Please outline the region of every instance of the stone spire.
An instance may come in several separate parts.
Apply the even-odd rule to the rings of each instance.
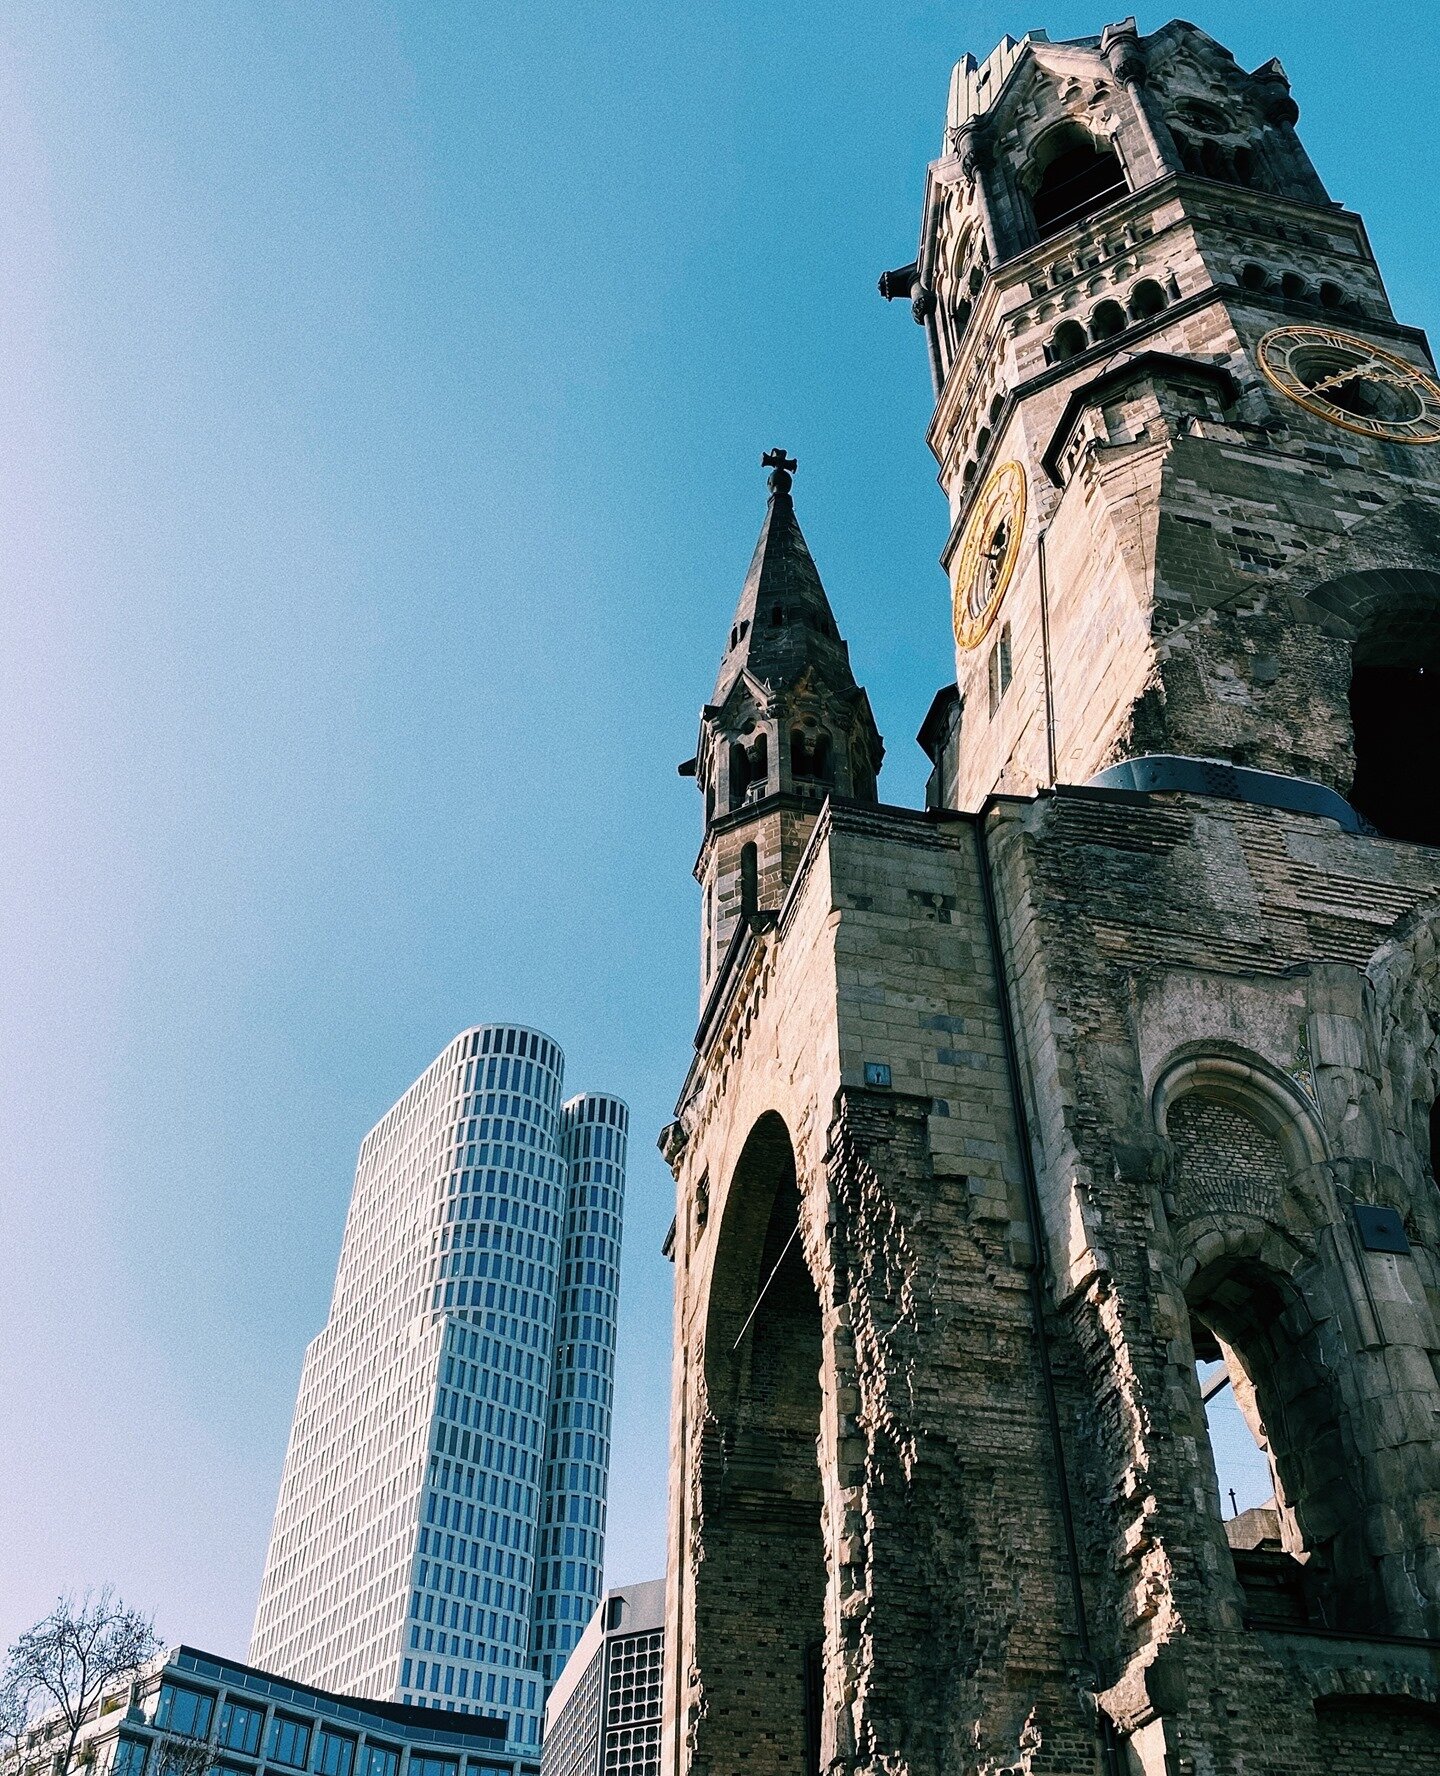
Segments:
[[[773,470],[768,479],[771,495],[757,544],[741,591],[710,705],[721,706],[742,671],[773,689],[796,682],[804,672],[820,670],[838,688],[855,688],[846,646],[841,638],[823,586],[795,514],[791,490],[796,461],[777,448],[760,459]]]
[[[705,798],[705,837],[696,871],[706,895],[701,977],[707,984],[739,920],[779,908],[819,810],[830,795],[871,802],[884,749],[864,690],[858,685],[822,583],[796,518],[791,492],[795,461],[778,448],[761,458],[770,471],[768,509],[738,603],[711,700],[703,710],[696,757],[680,769],[696,776]]]

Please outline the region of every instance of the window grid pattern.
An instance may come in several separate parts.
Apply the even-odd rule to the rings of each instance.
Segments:
[[[544,1747],[542,1766],[543,1776],[597,1776],[597,1750],[600,1741],[602,1697],[604,1685],[605,1648],[603,1639],[596,1648],[590,1663],[552,1727]]]
[[[599,1589],[626,1111],[617,1098],[579,1098],[563,1106],[563,1053],[547,1036],[518,1026],[477,1026],[457,1037],[363,1140],[328,1321],[306,1354],[251,1647],[252,1662],[327,1689],[505,1719],[515,1754],[536,1756],[543,1717],[543,1676],[533,1665],[538,1527],[560,1518],[547,1505],[546,1429],[556,1418],[552,1370],[559,1301],[572,1301],[578,1319],[583,1265],[604,1269],[604,1280],[582,1286],[591,1297],[589,1338],[565,1344],[566,1404],[582,1398],[605,1417],[583,1484],[565,1494],[585,1499],[586,1571],[570,1585],[577,1598]],[[573,1207],[581,1172],[607,1194],[606,1208]],[[589,1218],[606,1213],[605,1255],[587,1258],[569,1248],[598,1238]],[[584,1107],[605,1106],[604,1129]],[[587,1137],[572,1140],[577,1115]]]
[[[603,1769],[606,1776],[658,1776],[660,1751],[663,1630],[617,1637],[610,1642]]]
[[[554,1380],[550,1405],[532,1642],[547,1694],[598,1603],[602,1588],[613,1403],[613,1382],[628,1121],[627,1106],[613,1095],[593,1094],[572,1099],[562,1111],[561,1138],[569,1179],[558,1288]]]

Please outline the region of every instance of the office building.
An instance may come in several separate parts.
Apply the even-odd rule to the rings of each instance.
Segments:
[[[618,1098],[597,1094],[563,1100],[563,1053],[548,1036],[522,1027],[491,1024],[458,1035],[362,1142],[329,1319],[306,1354],[250,1652],[255,1663],[301,1681],[405,1704],[499,1716],[516,1756],[538,1752],[546,1673],[541,1657],[561,1658],[600,1596],[628,1111]]]
[[[542,1776],[658,1776],[661,1738],[665,1584],[663,1579],[610,1590],[596,1609],[553,1688],[547,1707]]]
[[[134,1682],[118,1683],[106,1692],[81,1728],[74,1766],[97,1776],[361,1776],[534,1776],[537,1766],[507,1757],[505,1722],[482,1714],[436,1716],[434,1710],[335,1694],[182,1645],[158,1655]],[[45,1776],[66,1736],[66,1724],[58,1711],[39,1719],[26,1735],[15,1763],[5,1766],[17,1776]]]

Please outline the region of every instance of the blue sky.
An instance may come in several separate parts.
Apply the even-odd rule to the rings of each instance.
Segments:
[[[939,553],[947,523],[922,436],[930,404],[922,337],[874,278],[913,254],[924,165],[938,149],[950,63],[1034,25],[1074,36],[1106,22],[1093,5],[982,6],[899,0],[700,6],[290,0],[12,0],[0,25],[0,1045],[0,1641],[37,1617],[60,1589],[113,1579],[171,1638],[244,1654],[302,1351],[323,1322],[359,1137],[457,1030],[477,1020],[523,1019],[565,1046],[571,1086],[618,1090],[634,1111],[611,1512],[610,1581],[652,1577],[663,1565],[671,1181],[653,1146],[686,1069],[696,996],[695,789],[679,777],[764,508],[760,450],[779,441],[800,457],[796,505],[890,748],[881,793],[916,802],[924,767],[911,736],[951,665]],[[1190,10],[1248,66],[1278,53],[1293,78],[1305,138],[1335,196],[1365,213],[1400,316],[1434,327],[1434,8],[1387,0],[1381,32],[1338,4],[1216,3]]]

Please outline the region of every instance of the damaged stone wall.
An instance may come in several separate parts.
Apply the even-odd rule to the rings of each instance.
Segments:
[[[1327,1767],[1315,1696],[1368,1695],[1377,1748],[1389,1743],[1399,1707],[1437,1698],[1434,1652],[1413,1667],[1394,1639],[1440,1635],[1439,1195],[1428,1162],[1437,997],[1429,909],[1440,883],[1435,852],[1345,832],[1327,820],[1210,799],[1073,791],[1001,806],[992,819],[1001,906],[1036,1127],[1047,1235],[1074,1387],[1071,1448],[1098,1631],[1115,1678],[1104,1702],[1148,1772],[1169,1758],[1235,1769],[1248,1754],[1289,1772]],[[1242,1351],[1291,1508],[1297,1658],[1267,1658],[1221,1520],[1188,1327],[1194,1313]],[[1363,1250],[1352,1211],[1357,1202],[1397,1209],[1411,1248],[1398,1256]],[[1331,1660],[1321,1633],[1355,1635]]]
[[[735,1470],[746,1416],[760,1409],[744,1386],[717,1385],[745,1303],[766,1280],[750,1224],[779,1183],[745,1161],[746,1143],[767,1117],[786,1129],[800,1190],[800,1248],[821,1309],[822,1353],[811,1442],[822,1494],[813,1515],[792,1513],[791,1547],[822,1533],[827,1591],[813,1630],[823,1642],[822,1768],[913,1773],[1092,1770],[1096,1758],[1095,1679],[1081,1657],[1029,1287],[1030,1256],[996,994],[980,905],[973,834],[967,824],[832,803],[822,821],[777,931],[760,935],[693,1074],[667,1142],[678,1180],[676,1368],[672,1437],[671,1668],[667,1681],[667,1768],[709,1772],[792,1769],[805,1678],[793,1655],[760,1657],[750,1587],[734,1586],[732,1555],[748,1545],[731,1502],[748,1487],[747,1509],[765,1514],[766,1491]],[[747,1539],[760,1576],[802,1612],[771,1542],[798,1493],[772,1475],[767,1530]]]

